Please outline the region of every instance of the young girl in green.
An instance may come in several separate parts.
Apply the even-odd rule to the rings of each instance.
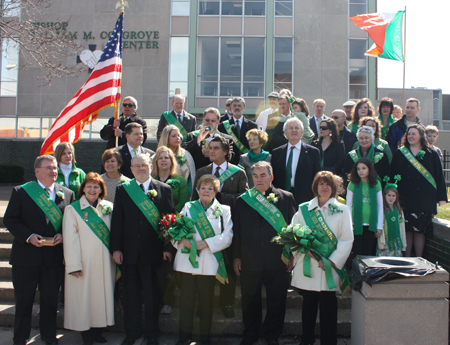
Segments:
[[[376,240],[382,233],[384,216],[383,209],[383,201],[381,185],[377,178],[377,173],[371,161],[366,158],[360,158],[354,165],[349,177],[350,182],[348,186],[346,205],[351,209],[352,215],[354,233],[353,256],[360,255],[367,255],[374,256],[376,252]]]

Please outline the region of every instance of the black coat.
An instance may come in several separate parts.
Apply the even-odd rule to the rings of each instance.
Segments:
[[[300,157],[297,165],[295,177],[294,196],[297,205],[298,204],[311,200],[314,196],[312,189],[312,183],[317,172],[321,171],[321,161],[319,149],[301,142],[301,148]],[[288,143],[273,150],[271,163],[274,170],[274,176],[273,185],[278,188],[284,189],[285,185],[287,154]]]
[[[101,129],[100,134],[101,138],[108,141],[106,149],[112,148],[116,147],[116,138],[114,134],[113,124],[114,120],[114,117],[111,117],[106,125]],[[144,134],[143,145],[146,141],[147,137],[147,124],[145,120],[144,120],[135,113],[127,119],[123,119],[123,114],[121,114],[122,118],[119,125],[119,129],[124,130],[126,125],[132,122],[139,123],[143,128],[143,136]],[[118,146],[121,146],[127,143],[125,133],[123,133],[121,138],[120,136],[118,142]]]
[[[111,224],[111,237],[110,252],[121,251],[123,254],[123,264],[159,264],[163,262],[163,251],[171,251],[172,247],[170,243],[164,245],[163,241],[159,238],[157,233],[145,216],[131,198],[122,185],[119,185],[116,190],[114,205]],[[152,178],[150,183],[149,190],[154,189],[158,192],[156,197],[152,199],[160,214],[163,213],[167,214],[174,213],[174,206],[171,187],[166,184]]]
[[[281,259],[283,250],[283,246],[277,244],[271,243],[272,238],[277,235],[276,230],[255,210],[251,207],[239,196],[236,203],[236,207],[233,214],[233,241],[232,246],[233,258],[240,258],[242,263],[242,271],[280,270],[286,270],[286,265]],[[290,224],[291,220],[297,209],[293,195],[289,192],[274,187],[270,187],[265,193],[266,197],[269,193],[273,193],[278,197],[278,201],[275,205],[281,212],[287,224]]]
[[[234,124],[234,120],[232,116],[227,113],[226,113],[220,117],[219,123],[221,123],[228,120],[229,122],[230,120],[230,124]]]
[[[254,122],[249,120],[244,117],[243,119],[239,137],[238,138],[243,145],[248,149],[249,148],[249,144],[246,135],[247,132],[252,129],[257,129],[257,124]],[[227,132],[224,125],[221,122],[218,127],[218,131],[227,134]],[[235,128],[231,129],[236,135],[237,137],[237,133]],[[239,155],[240,157],[240,151],[238,148]],[[229,122],[231,123],[229,124],[235,124],[233,123]]]
[[[43,265],[48,266],[55,266],[62,265],[63,259],[63,245],[37,247],[25,241],[34,233],[46,237],[54,237],[56,233],[62,234],[62,228],[56,232],[51,222],[47,222],[45,214],[26,192],[22,187],[18,186],[13,189],[9,203],[5,212],[3,222],[6,227],[14,237],[9,264],[19,266],[34,267]],[[61,186],[55,183],[55,192],[64,192],[64,200],[57,196],[55,202],[58,207],[63,213],[66,206],[75,201],[75,194],[69,189]]]
[[[424,155],[423,160],[418,159],[420,163],[424,166],[433,177],[436,183],[437,189],[434,188],[423,176],[406,158],[399,149],[394,152],[391,168],[391,182],[395,175],[399,174],[402,178],[398,183],[398,189],[400,197],[400,202],[403,209],[410,211],[417,211],[437,213],[436,204],[440,201],[447,201],[447,196],[446,185],[441,163],[438,153],[435,150],[431,149]]]
[[[184,115],[183,119],[181,123],[188,133],[193,132],[196,128],[196,120],[195,116],[185,111],[184,110]],[[163,115],[161,115],[157,130],[157,139],[159,143],[159,141],[161,134],[164,128],[169,124]],[[176,115],[174,110],[170,111],[176,119]]]
[[[125,145],[118,147],[118,151],[121,155],[123,162],[122,167],[121,165],[120,171],[123,175],[131,179],[135,178],[131,171],[130,166],[131,168],[131,161],[132,159],[131,154],[128,148],[128,145],[125,144]],[[141,146],[144,153],[148,153],[151,157],[155,152],[147,148]]]
[[[319,137],[319,132],[320,132],[316,125],[314,113],[310,118],[309,120],[310,128],[314,133],[315,135],[315,139],[318,139]],[[328,116],[324,115],[322,116],[325,118]],[[320,123],[322,120],[319,123],[320,126]]]
[[[312,142],[312,146],[316,147],[320,151],[321,159],[324,154],[323,160],[324,164],[323,165],[322,170],[326,171],[330,171],[334,174],[341,175],[345,157],[345,152],[344,145],[341,141],[339,144],[331,143],[323,153],[322,149],[321,140],[317,140]]]
[[[346,154],[352,150],[354,145],[357,140],[356,134],[345,126],[344,127],[343,131],[340,131],[340,137],[342,142],[344,143],[345,153]]]

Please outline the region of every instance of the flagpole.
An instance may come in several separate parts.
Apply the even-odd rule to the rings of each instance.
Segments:
[[[405,21],[404,38],[403,40],[404,44],[403,49],[404,47],[403,66],[403,89],[402,104],[402,109],[404,114],[405,112],[405,75],[406,57],[406,20],[407,16],[406,9],[406,5],[405,8]]]
[[[128,2],[124,1],[125,0],[120,0],[116,5],[116,9],[119,8],[120,8],[119,15],[123,13],[124,14],[125,5],[126,6],[128,6]],[[121,101],[120,99],[115,101],[115,108],[114,119],[118,119],[119,117],[119,109]],[[118,89],[118,93],[121,93],[122,72],[123,70],[123,62],[122,64],[122,68],[120,74],[120,83]],[[118,147],[118,139],[119,139],[116,135],[115,142],[115,147]]]

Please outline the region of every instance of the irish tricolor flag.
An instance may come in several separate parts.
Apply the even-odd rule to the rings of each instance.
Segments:
[[[374,45],[364,54],[371,56],[377,56],[382,58],[396,60],[404,62],[402,37],[403,17],[405,11],[403,10],[396,13],[375,13],[358,15],[350,18],[352,22],[362,29],[366,31],[374,42]]]

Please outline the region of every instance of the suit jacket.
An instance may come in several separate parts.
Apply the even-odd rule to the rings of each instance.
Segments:
[[[131,179],[135,178],[131,171],[131,163],[132,157],[127,144],[124,145],[119,147],[118,146],[118,151],[121,155],[123,161],[123,165],[121,166],[120,171],[123,175]],[[145,154],[146,153],[147,153],[151,156],[155,154],[155,152],[149,149],[142,146],[141,147]]]
[[[193,132],[196,128],[196,120],[195,116],[185,111],[184,110],[184,114],[183,119],[181,123],[188,133]],[[157,130],[157,138],[158,142],[159,142],[161,134],[164,128],[169,124],[163,115],[161,115]],[[172,115],[176,118],[176,114],[174,110],[171,111]]]
[[[293,193],[297,205],[298,204],[311,200],[314,196],[311,188],[313,180],[317,172],[321,170],[321,162],[320,153],[318,149],[310,145],[304,144],[302,141],[300,157],[298,161],[295,176],[295,184]],[[287,149],[288,143],[273,150],[271,163],[274,170],[274,177],[273,184],[275,187],[284,189],[285,184],[287,155]]]
[[[210,164],[211,162],[209,158],[204,156],[202,152],[202,147],[197,144],[197,137],[192,134],[192,132],[187,135],[187,140],[180,145],[191,154],[194,160],[195,166],[197,170]],[[230,162],[236,165],[239,163],[240,151],[235,145],[233,141],[232,137],[227,134],[216,131],[217,134],[227,139],[231,146],[233,150],[232,155]]]
[[[281,259],[283,247],[277,244],[271,243],[272,238],[277,235],[277,231],[255,210],[251,207],[240,197],[238,197],[233,215],[233,229],[234,233],[232,246],[233,258],[240,258],[242,262],[242,271],[249,271],[274,270],[286,270],[286,266]],[[292,193],[271,186],[265,193],[266,197],[269,193],[273,193],[278,197],[278,201],[275,205],[281,212],[286,223],[289,224],[297,209],[295,201]]]
[[[47,221],[45,214],[20,185],[13,189],[9,203],[4,216],[4,224],[14,237],[10,259],[10,265],[33,267],[44,265],[47,266],[57,266],[62,264],[63,260],[63,245],[57,245],[53,247],[47,246],[39,248],[25,241],[34,233],[46,237],[52,237],[57,233],[62,234],[62,228],[56,231],[51,222]],[[63,213],[66,206],[75,201],[75,194],[69,189],[61,186],[55,182],[55,192],[61,192],[65,194],[63,199],[57,196],[55,202],[58,207]]]
[[[257,126],[255,122],[249,120],[244,117],[243,120],[240,132],[240,136],[238,136],[238,138],[241,142],[247,149],[249,148],[249,144],[246,135],[247,132],[252,129],[257,129]],[[224,125],[221,122],[218,127],[218,131],[227,134],[227,132]],[[236,135],[237,137],[237,133],[235,128],[231,129]],[[240,151],[238,148],[238,150],[240,156]],[[229,122],[231,123],[229,124],[235,124],[233,123]]]
[[[313,141],[312,146],[316,147],[320,152],[322,158],[323,156],[323,165],[322,170],[330,171],[334,174],[341,175],[344,162],[345,158],[345,152],[344,145],[341,141],[337,144],[332,142],[324,152],[322,149],[321,140]]]
[[[340,132],[340,137],[342,142],[344,143],[345,153],[346,154],[352,150],[354,145],[357,140],[356,134],[345,126],[344,127],[343,131]]]
[[[310,117],[309,121],[310,125],[310,129],[314,132],[316,140],[319,136],[319,128],[317,128],[315,120],[315,116],[314,114]],[[328,116],[324,115],[322,116],[325,118]]]
[[[111,237],[110,252],[121,251],[123,254],[123,264],[160,264],[163,260],[163,251],[168,251],[172,250],[170,243],[164,244],[153,227],[126,191],[121,184],[116,190],[111,226]],[[154,189],[157,191],[157,196],[151,199],[157,208],[159,213],[174,213],[174,206],[171,187],[164,183],[152,178],[150,183],[149,190]]]
[[[116,138],[114,134],[113,124],[114,120],[114,117],[111,117],[106,125],[102,129],[100,132],[100,135],[103,140],[108,140],[106,149],[112,148],[116,147]],[[121,114],[122,119],[120,122],[119,127],[123,132],[126,125],[132,122],[135,122],[141,124],[143,128],[144,139],[143,140],[143,144],[145,144],[147,137],[147,124],[145,120],[144,120],[135,113],[127,119],[123,119],[123,114]],[[118,142],[118,146],[121,146],[127,143],[125,133],[123,133],[121,138],[119,136]]]
[[[247,190],[248,190],[248,182],[246,174],[243,170],[240,170],[227,179],[223,184],[222,190],[216,194],[216,199],[221,203],[230,206],[232,212],[237,197],[239,196]],[[212,163],[207,166],[197,170],[196,178],[193,187],[192,200],[196,200],[200,198],[195,187],[200,177],[207,174],[213,174],[212,169],[213,165]],[[228,163],[228,169],[234,164]]]
[[[232,116],[231,114],[230,116],[227,112],[222,116],[220,118],[219,123],[221,123],[228,120],[230,121],[230,124],[234,124],[234,120]]]

